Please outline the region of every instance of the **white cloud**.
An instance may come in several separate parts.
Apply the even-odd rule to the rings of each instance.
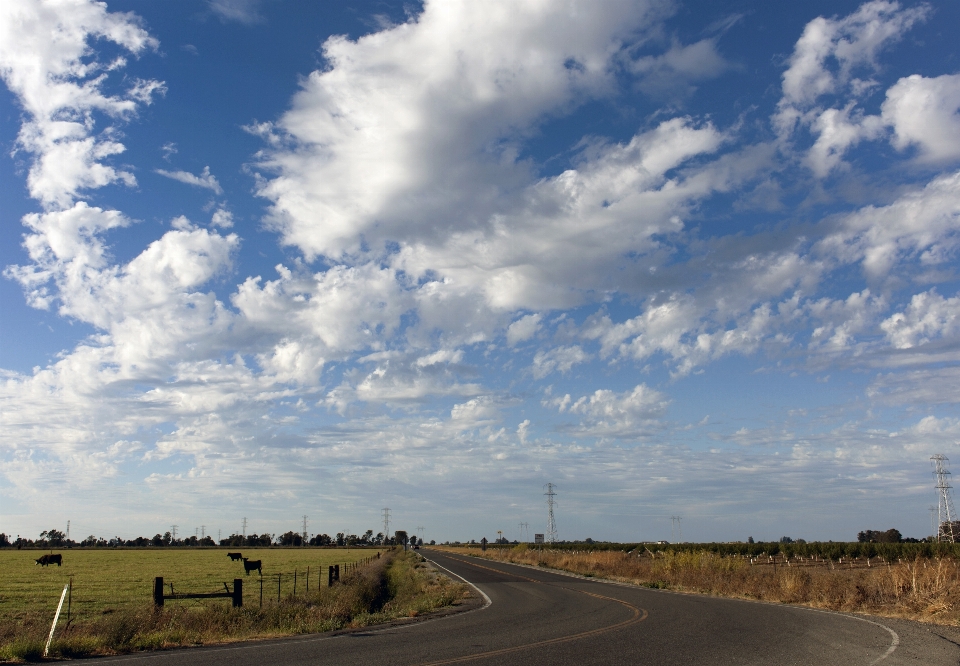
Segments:
[[[19,100],[28,117],[18,136],[17,145],[35,157],[27,177],[31,194],[49,207],[67,208],[80,190],[102,187],[118,181],[130,185],[135,183],[133,173],[105,164],[103,160],[126,150],[109,128],[94,137],[94,112],[101,112],[120,121],[136,113],[137,103],[149,103],[153,94],[164,90],[161,82],[136,80],[126,93],[118,95],[103,94],[106,75],[126,64],[122,57],[106,64],[89,57],[94,53],[87,42],[99,38],[111,41],[133,55],[158,46],[133,15],[107,12],[105,4],[84,0],[63,2],[10,0],[0,6],[0,75]]]
[[[673,94],[691,94],[695,89],[692,83],[716,77],[733,67],[717,50],[717,38],[707,38],[686,46],[674,40],[667,52],[657,55],[644,56],[629,62],[630,69],[641,77],[637,86],[646,93],[658,96]]]
[[[782,80],[782,97],[772,121],[782,141],[789,139],[798,128],[807,127],[817,139],[804,160],[816,176],[822,178],[841,165],[844,153],[864,139],[871,140],[883,135],[888,119],[864,114],[856,105],[861,97],[877,85],[874,80],[858,78],[857,74],[872,75],[879,69],[878,56],[883,49],[901,39],[916,23],[925,19],[931,9],[926,5],[903,9],[899,3],[885,0],[873,0],[860,6],[857,11],[843,18],[818,18],[808,23],[796,45]],[[824,109],[817,104],[826,96],[849,98],[837,107]]]
[[[225,208],[221,206],[216,209],[213,214],[211,220],[211,225],[223,228],[231,228],[233,225],[233,214]]]
[[[898,349],[906,349],[926,344],[937,338],[955,335],[960,332],[960,297],[944,298],[933,289],[913,296],[905,311],[896,313],[881,323],[881,327],[890,343]]]
[[[920,259],[921,265],[934,266],[949,261],[960,241],[960,172],[937,176],[922,188],[907,192],[887,206],[866,206],[842,219],[833,231],[825,234],[812,248],[815,255],[844,263],[860,263],[869,280],[878,281],[895,277],[890,273],[894,267],[907,272],[913,267],[906,262],[912,259]]]
[[[506,336],[508,345],[513,346],[521,342],[528,340],[534,336],[541,327],[541,314],[534,314],[526,315],[515,321],[508,326]]]
[[[796,44],[787,69],[783,76],[781,112],[811,106],[820,96],[838,92],[849,85],[853,91],[864,89],[863,82],[854,78],[859,68],[871,72],[878,67],[877,58],[881,50],[900,39],[914,24],[925,19],[930,11],[929,5],[921,5],[904,9],[899,3],[885,0],[873,0],[860,6],[857,11],[841,19],[818,18],[810,21]],[[782,120],[790,119],[788,113]]]
[[[222,194],[222,189],[218,181],[215,176],[211,174],[209,166],[203,168],[202,173],[198,176],[185,171],[169,171],[161,169],[156,169],[155,173],[182,183],[211,190],[218,195]]]
[[[927,162],[954,160],[960,158],[960,75],[945,75],[929,79],[917,74],[901,79],[887,91],[882,110],[883,119],[894,128],[893,145],[901,150],[916,144],[920,150],[920,158]]]
[[[581,427],[581,433],[595,435],[617,435],[622,436],[643,427],[651,427],[664,413],[670,401],[665,395],[643,384],[638,384],[633,390],[620,393],[605,389],[601,389],[572,401],[569,394],[550,402],[562,413],[578,414],[584,417]]]
[[[554,372],[567,373],[575,365],[583,363],[590,359],[591,355],[587,353],[578,345],[560,347],[544,351],[538,351],[533,360],[532,371],[535,378],[540,379]]]
[[[236,21],[245,24],[250,25],[262,22],[264,20],[259,11],[261,0],[207,0],[208,7],[223,21]]]

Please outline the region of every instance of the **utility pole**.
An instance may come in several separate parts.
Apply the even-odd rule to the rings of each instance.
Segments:
[[[302,545],[305,546],[307,542],[307,522],[308,516],[304,514],[302,517]]]
[[[242,535],[244,539],[245,539],[247,527],[248,519],[244,516],[242,519]]]
[[[554,509],[556,493],[554,492],[555,485],[551,483],[544,484],[548,492],[544,493],[547,498],[548,512],[548,517],[546,539],[547,543],[555,543],[557,540],[557,530],[554,513]]]
[[[955,543],[959,535],[955,534],[954,522],[957,518],[952,499],[950,480],[950,473],[946,468],[945,464],[949,459],[942,454],[937,454],[931,457],[935,467],[934,474],[939,497],[938,508],[938,528],[936,532],[937,541]]]
[[[383,532],[385,540],[389,538],[390,508],[383,508],[382,511],[384,530]]]

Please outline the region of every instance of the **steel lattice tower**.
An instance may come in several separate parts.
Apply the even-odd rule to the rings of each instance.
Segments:
[[[383,508],[382,511],[384,529],[383,533],[385,541],[389,537],[390,508]]]
[[[946,468],[944,463],[948,461],[947,457],[941,454],[937,454],[931,457],[935,467],[934,474],[939,497],[938,510],[938,528],[936,534],[937,540],[953,543],[957,541],[954,526],[954,522],[957,516],[952,501],[950,479],[950,473]]]
[[[556,494],[554,491],[555,485],[548,482],[545,486],[548,491],[544,494],[547,498],[548,512],[548,519],[545,540],[549,543],[555,543],[557,540],[557,531],[554,513],[555,498]]]

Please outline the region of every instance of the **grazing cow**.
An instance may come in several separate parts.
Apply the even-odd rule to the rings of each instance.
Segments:
[[[262,576],[262,561],[258,560],[254,561],[247,558],[242,558],[246,574],[248,575],[252,571],[258,571]]]
[[[62,565],[62,554],[45,554],[40,558],[36,560],[36,564],[43,566],[51,565],[55,563],[58,567]]]
[[[233,561],[242,560],[243,558],[241,553],[237,552],[228,552],[227,555]]]

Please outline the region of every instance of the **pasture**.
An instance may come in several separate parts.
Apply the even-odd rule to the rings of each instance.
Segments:
[[[295,570],[297,574],[297,595],[305,593],[305,576],[309,566],[311,592],[316,588],[320,575],[325,586],[328,565],[353,563],[376,554],[378,549],[333,549],[309,548],[222,548],[198,549],[174,548],[140,549],[66,549],[53,551],[63,554],[63,566],[37,566],[34,561],[48,551],[0,549],[0,623],[15,621],[29,614],[48,614],[52,619],[64,585],[72,579],[71,615],[74,621],[83,621],[131,607],[151,605],[154,577],[163,575],[167,593],[172,582],[176,592],[223,592],[225,582],[232,588],[234,578],[244,578],[244,606],[256,607],[259,602],[259,577],[256,572],[245,575],[242,561],[233,562],[227,555],[227,551],[239,551],[252,560],[263,560],[264,602],[277,599],[278,573],[283,598],[293,593]],[[168,605],[230,604],[229,600],[167,600]],[[68,606],[65,601],[63,611],[65,619]]]

